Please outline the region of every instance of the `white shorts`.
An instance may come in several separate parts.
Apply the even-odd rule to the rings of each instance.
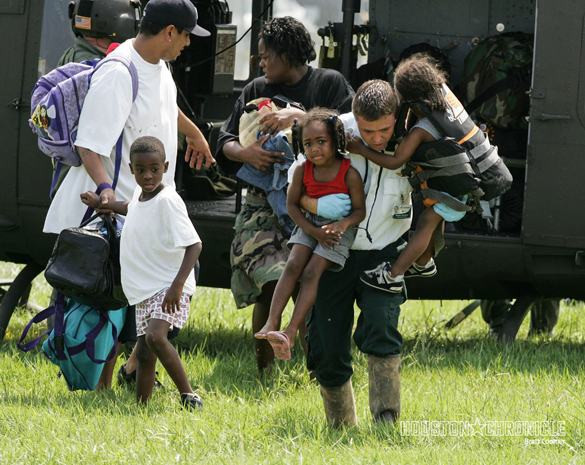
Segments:
[[[182,328],[188,319],[190,308],[190,295],[183,292],[181,296],[179,309],[174,313],[164,313],[162,309],[162,304],[167,291],[170,288],[165,288],[150,298],[136,305],[136,328],[137,336],[141,336],[145,335],[149,320],[153,318],[166,321],[171,324],[169,331],[173,329],[173,327]]]

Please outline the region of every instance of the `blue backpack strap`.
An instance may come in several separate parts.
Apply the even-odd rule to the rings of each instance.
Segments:
[[[50,191],[50,196],[51,200],[53,198],[54,190],[62,168],[62,164],[61,161],[57,161],[57,163],[56,167],[51,186]]]
[[[112,189],[115,191],[117,185],[122,158],[123,130],[116,144],[116,149],[115,168],[114,177],[112,185]]]
[[[23,342],[27,335],[33,323],[39,323],[45,320],[54,314],[55,314],[55,326],[53,331],[55,331],[54,336],[57,337],[57,324],[58,316],[60,313],[60,332],[61,342],[63,339],[63,317],[65,306],[65,298],[63,294],[59,293],[58,292],[55,304],[43,310],[33,317],[27,325],[24,330],[17,345],[18,348],[24,352],[28,352],[34,348],[40,341],[43,337],[51,332],[51,330],[46,331],[37,338],[36,339],[25,344]]]
[[[118,336],[116,327],[110,318],[107,312],[100,312],[99,323],[89,332],[86,335],[85,341],[73,347],[68,348],[68,352],[71,357],[84,351],[84,349],[92,362],[99,364],[111,361],[114,357],[117,351],[118,341]],[[110,323],[113,340],[113,347],[108,356],[105,360],[97,359],[95,355],[95,341],[108,322]]]
[[[25,328],[17,344],[17,347],[24,352],[28,352],[38,344],[42,338],[44,336],[50,333],[50,330],[45,332],[40,336],[34,340],[25,344],[23,342],[27,335],[33,323],[39,323],[45,320],[55,313],[55,306],[50,306],[37,314],[31,319]]]
[[[65,297],[60,291],[57,295],[55,306],[55,319],[53,331],[53,344],[56,355],[59,360],[66,360],[67,358],[64,345],[64,325],[65,303]]]
[[[123,56],[114,55],[110,55],[98,62],[90,76],[90,82],[93,75],[102,65],[108,62],[114,61],[122,63],[127,67],[131,77],[132,83],[132,103],[136,100],[139,84],[137,71],[135,66],[132,61]],[[115,191],[118,181],[122,158],[123,129],[116,144],[116,152],[114,176],[112,188]],[[83,224],[92,214],[94,208],[88,207],[82,221]],[[96,194],[100,194],[96,189]]]

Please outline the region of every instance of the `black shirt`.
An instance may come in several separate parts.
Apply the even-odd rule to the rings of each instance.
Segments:
[[[306,75],[297,83],[291,86],[282,84],[274,85],[268,84],[265,77],[256,78],[247,85],[236,102],[233,112],[223,125],[219,132],[216,153],[216,159],[222,168],[228,173],[234,173],[238,171],[242,164],[228,159],[223,153],[222,149],[225,144],[233,140],[238,140],[239,132],[239,121],[245,105],[249,102],[259,97],[271,98],[279,94],[302,104],[307,111],[315,107],[321,107],[335,109],[342,113],[351,112],[351,105],[354,94],[352,87],[339,71],[328,69],[313,68],[309,66]]]

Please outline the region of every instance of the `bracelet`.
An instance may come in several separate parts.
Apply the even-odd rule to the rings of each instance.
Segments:
[[[100,195],[103,190],[108,189],[113,189],[111,185],[108,183],[102,183],[97,187],[96,194],[99,195]]]

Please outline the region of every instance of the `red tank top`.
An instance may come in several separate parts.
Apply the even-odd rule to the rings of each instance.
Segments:
[[[344,158],[341,163],[339,170],[334,180],[324,183],[315,181],[313,173],[314,164],[308,160],[305,162],[305,166],[303,182],[308,196],[314,198],[320,198],[332,194],[342,193],[349,194],[349,191],[345,183],[345,176],[350,166],[350,159]]]

